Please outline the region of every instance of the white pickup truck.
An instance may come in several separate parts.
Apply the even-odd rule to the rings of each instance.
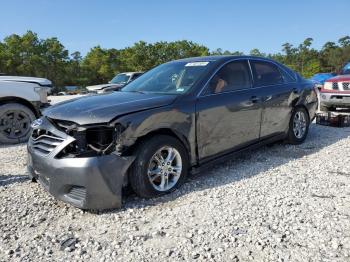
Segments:
[[[97,94],[113,91],[118,91],[127,84],[134,80],[143,74],[143,72],[123,72],[125,73],[120,73],[115,76],[112,80],[107,83],[109,84],[102,84],[98,85],[88,86],[85,88],[91,93],[99,93]]]
[[[29,138],[30,134],[31,123],[38,117],[40,116],[40,109],[48,105],[47,95],[52,86],[51,81],[43,78],[8,76],[0,76],[0,144],[9,144],[25,142]]]

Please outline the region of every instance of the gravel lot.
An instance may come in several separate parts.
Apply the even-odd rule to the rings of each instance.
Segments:
[[[0,261],[70,261],[74,260],[109,261],[182,261],[186,260],[211,261],[350,261],[350,128],[331,128],[312,124],[307,142],[299,146],[277,144],[250,152],[215,167],[203,173],[191,176],[186,184],[178,191],[158,199],[144,200],[130,194],[124,198],[124,205],[122,209],[103,212],[85,212],[55,200],[36,183],[31,183],[26,174],[26,145],[0,147],[0,194],[1,210]]]

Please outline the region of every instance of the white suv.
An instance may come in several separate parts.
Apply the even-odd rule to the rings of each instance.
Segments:
[[[7,76],[0,76],[0,144],[9,144],[25,142],[29,138],[31,122],[40,116],[40,108],[44,107],[48,105],[47,95],[52,86],[51,81],[42,78]]]

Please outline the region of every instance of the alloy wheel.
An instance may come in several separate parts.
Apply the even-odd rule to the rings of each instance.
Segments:
[[[148,171],[148,177],[150,182],[154,189],[158,191],[167,191],[171,189],[175,186],[179,179],[181,175],[182,169],[182,161],[181,156],[178,150],[173,147],[165,146],[158,150],[152,157],[149,164]]]
[[[307,128],[306,117],[304,112],[303,111],[299,111],[295,113],[293,120],[293,131],[296,138],[301,139],[305,134]]]

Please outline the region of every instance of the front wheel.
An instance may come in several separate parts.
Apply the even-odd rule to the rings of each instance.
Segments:
[[[306,109],[302,107],[299,107],[295,108],[292,114],[289,125],[288,136],[288,142],[291,144],[299,144],[303,143],[307,136],[310,122],[309,115]]]
[[[184,182],[188,172],[188,155],[186,150],[180,141],[174,137],[163,135],[159,135],[142,142],[139,146],[137,152],[137,157],[130,171],[130,185],[138,196],[149,198],[162,195],[173,191],[177,188]]]

